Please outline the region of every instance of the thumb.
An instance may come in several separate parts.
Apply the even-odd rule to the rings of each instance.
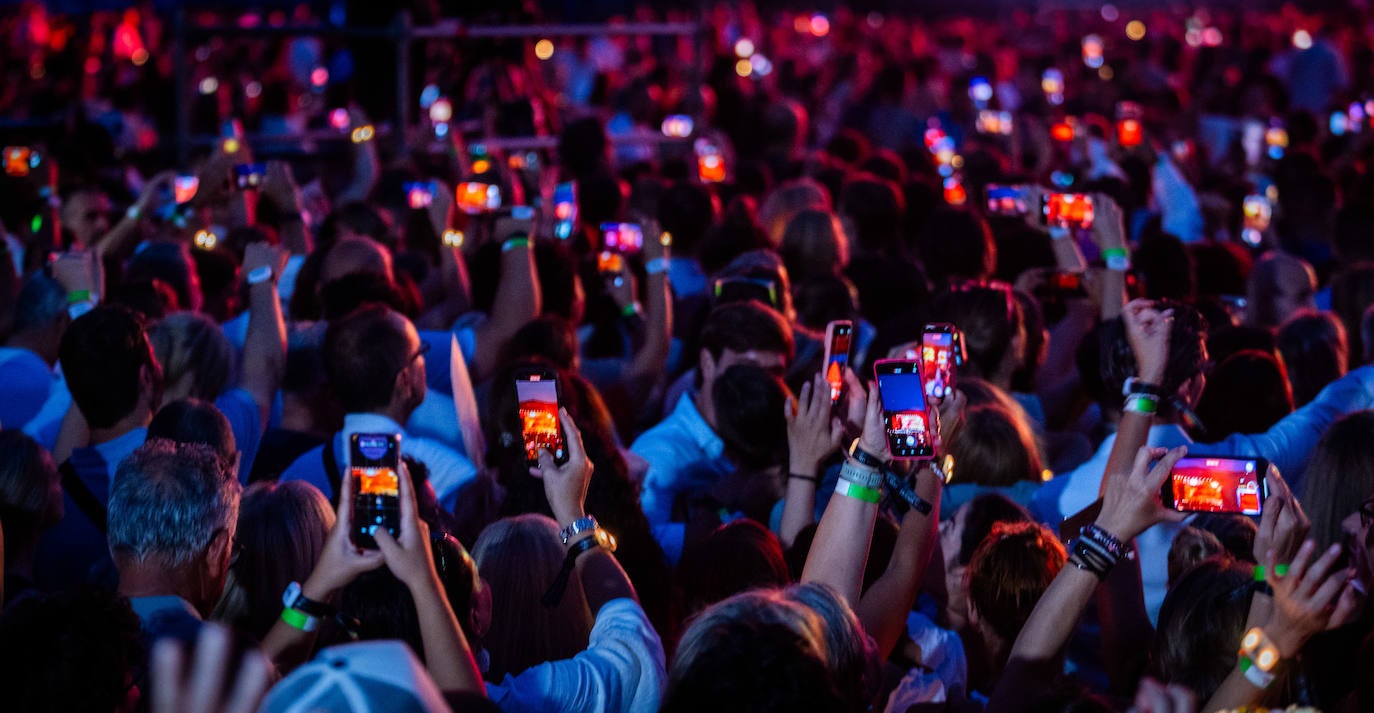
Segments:
[[[399,544],[391,534],[384,528],[379,527],[373,532],[373,536],[385,560],[392,562],[403,555],[403,550]]]

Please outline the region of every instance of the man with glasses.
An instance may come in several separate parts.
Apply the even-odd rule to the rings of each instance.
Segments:
[[[426,384],[425,346],[411,322],[399,313],[381,306],[365,306],[329,324],[323,341],[323,361],[328,382],[345,411],[343,428],[332,440],[328,448],[316,447],[298,458],[282,475],[280,480],[304,480],[316,486],[333,501],[348,464],[348,440],[353,433],[400,433],[402,453],[427,464],[440,506],[451,513],[456,503],[459,489],[476,475],[474,464],[448,446],[428,438],[408,435],[403,426],[425,398]]]

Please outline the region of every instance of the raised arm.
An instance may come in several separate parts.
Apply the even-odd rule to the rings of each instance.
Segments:
[[[820,477],[820,468],[829,457],[840,449],[844,433],[843,425],[838,417],[831,415],[830,389],[823,372],[818,372],[812,380],[802,386],[799,396],[784,405],[784,414],[787,424],[789,464],[779,536],[783,548],[790,548],[801,530],[814,521],[815,499]]]
[[[267,171],[262,188],[263,197],[270,201],[278,211],[279,219],[279,235],[282,247],[286,249],[290,255],[307,255],[312,249],[310,236],[305,224],[301,195],[288,164],[282,161],[273,161],[268,163]]]
[[[632,392],[631,396],[637,404],[647,398],[664,371],[670,351],[672,332],[672,304],[667,271],[671,239],[670,235],[660,230],[656,221],[644,221],[643,232],[646,237],[643,249],[647,276],[645,324],[644,341],[634,356],[625,375],[625,380]]]
[[[354,141],[351,145],[351,154],[353,161],[353,176],[349,184],[341,191],[336,200],[336,205],[343,205],[351,202],[366,201],[371,194],[379,176],[379,162],[375,140],[368,138],[361,141]],[[358,108],[349,108],[350,130],[357,130],[370,125],[366,116]]]
[[[801,577],[802,583],[817,582],[829,585],[842,595],[853,608],[860,600],[862,582],[881,496],[881,473],[878,468],[863,464],[853,457],[848,457],[835,494],[830,500],[819,525]],[[857,448],[867,454],[866,458],[886,462],[890,460],[879,394],[875,382],[866,392],[861,388],[851,390],[849,398],[858,400],[864,407],[863,429]]]
[[[560,408],[559,417],[569,455],[568,461],[559,467],[546,449],[540,450],[538,467],[530,467],[530,474],[543,481],[545,493],[556,521],[565,528],[587,517],[584,504],[594,466],[586,454],[580,432],[567,410]],[[622,598],[638,601],[633,585],[613,555],[614,547],[598,527],[575,534],[566,541],[565,548],[575,562],[576,571],[581,579],[588,604],[594,615],[609,601]]]
[[[138,237],[140,224],[144,215],[155,207],[154,203],[160,190],[170,186],[175,177],[175,171],[165,171],[154,176],[145,186],[143,190],[118,223],[106,234],[97,238],[94,244],[88,247],[93,250],[102,261],[109,256],[123,253],[130,247],[130,243]]]
[[[493,304],[497,306],[487,320],[475,331],[476,351],[471,364],[474,381],[480,381],[495,371],[506,345],[519,329],[538,316],[541,310],[541,296],[533,256],[533,222],[506,218],[496,222],[496,235],[502,241],[499,282]]]
[[[267,243],[250,243],[246,248],[243,267],[243,273],[249,289],[249,316],[242,360],[242,387],[250,393],[260,412],[259,430],[264,430],[284,371],[286,356],[286,331],[276,285],[286,261],[285,253]]]
[[[414,487],[407,469],[401,469],[400,488],[401,528],[399,538],[394,538],[383,528],[376,529],[374,536],[388,568],[409,590],[418,616],[427,669],[442,690],[467,692],[485,695],[485,687],[477,664],[435,568],[428,527],[419,517]]]

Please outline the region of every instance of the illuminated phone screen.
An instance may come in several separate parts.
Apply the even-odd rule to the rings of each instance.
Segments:
[[[559,424],[557,382],[549,376],[534,374],[516,380],[516,389],[527,461],[531,463],[537,463],[540,449],[547,449],[558,463],[566,462],[568,456]]]
[[[934,448],[920,363],[894,360],[884,360],[874,364],[890,449],[894,458],[926,458],[934,455]]]
[[[1185,512],[1207,512],[1234,513],[1252,516],[1261,515],[1264,496],[1264,475],[1259,462],[1252,459],[1191,457],[1181,459],[1175,464],[1166,487],[1173,509]]]
[[[827,356],[825,368],[825,377],[830,389],[830,396],[832,404],[837,401],[842,391],[844,378],[844,370],[849,366],[849,356],[852,338],[852,324],[836,322],[832,324],[830,331],[830,340],[827,346]]]
[[[955,363],[954,334],[949,332],[925,332],[923,336],[922,353],[923,373],[926,377],[925,386],[925,393],[928,398],[937,399],[949,396],[954,391],[954,371]]]

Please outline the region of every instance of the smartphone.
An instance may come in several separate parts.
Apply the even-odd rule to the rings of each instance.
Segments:
[[[353,544],[363,549],[377,549],[374,533],[379,529],[384,529],[396,539],[400,534],[400,502],[399,487],[401,455],[399,433],[352,433],[349,442],[349,461],[350,477],[354,479],[354,493],[352,505],[352,531],[350,535]]]
[[[1073,123],[1066,120],[1057,122],[1050,127],[1051,138],[1057,142],[1064,143],[1069,143],[1075,138],[1076,130]]]
[[[931,415],[927,405],[920,360],[896,360],[884,359],[873,364],[883,411],[889,448],[894,459],[929,459],[935,456],[935,432],[931,425]]]
[[[468,150],[468,156],[471,169],[475,174],[480,174],[485,173],[492,168],[491,156],[485,144],[479,143],[469,145]]]
[[[699,139],[694,143],[694,148],[697,159],[699,180],[704,183],[719,183],[726,180],[726,166],[724,158],[719,148],[713,143],[705,139]]]
[[[643,241],[643,235],[641,225],[634,223],[604,223],[600,225],[603,238],[603,248],[608,251],[613,251],[623,255],[636,254],[642,249]]]
[[[571,237],[577,218],[577,209],[575,183],[570,181],[558,184],[555,188],[553,195],[554,213],[556,221],[554,233],[557,238],[565,240]]]
[[[987,212],[992,215],[1020,217],[1026,215],[1029,209],[1025,195],[1024,187],[1007,185],[990,184],[986,185],[987,200]]]
[[[685,138],[691,135],[694,128],[694,124],[693,120],[690,116],[682,114],[668,115],[663,121],[661,125],[661,132],[665,137],[678,138]]]
[[[178,204],[185,204],[193,200],[198,191],[199,181],[198,177],[194,175],[178,175],[174,178],[173,187],[173,194],[174,202]]]
[[[404,190],[409,208],[414,209],[422,209],[430,207],[434,198],[435,185],[433,181],[404,183]]]
[[[1049,274],[1039,292],[1044,295],[1059,298],[1080,298],[1088,296],[1083,273],[1067,271],[1056,271]]]
[[[1268,494],[1265,476],[1270,465],[1266,459],[1199,456],[1190,456],[1181,459],[1176,463],[1163,487],[1162,500],[1166,507],[1182,512],[1214,512],[1261,516],[1263,503]]]
[[[8,146],[3,149],[4,168],[6,175],[14,177],[25,177],[29,175],[30,171],[37,163],[37,155],[30,147],[22,146]]]
[[[1065,193],[1049,193],[1042,197],[1042,214],[1047,226],[1087,229],[1091,228],[1094,215],[1092,199],[1087,194]]]
[[[957,364],[962,363],[963,341],[961,332],[952,324],[944,323],[930,323],[925,326],[922,337],[921,360],[925,386],[925,395],[930,399],[942,399],[953,394],[955,387],[955,376]]]
[[[1136,147],[1143,143],[1143,129],[1139,119],[1122,119],[1117,122],[1117,135],[1118,143],[1123,147]]]
[[[268,167],[265,163],[237,163],[234,168],[236,183],[239,190],[255,190],[261,187]]]
[[[951,176],[944,179],[943,184],[943,198],[947,204],[957,206],[965,204],[968,198],[967,191],[958,177]]]
[[[460,210],[470,215],[474,215],[493,212],[501,207],[501,191],[498,185],[479,182],[465,182],[459,184],[456,189],[456,203]]]
[[[826,328],[824,364],[826,380],[830,388],[830,399],[833,404],[837,402],[842,391],[845,370],[849,365],[853,328],[852,320],[836,320],[828,323]]]
[[[532,466],[537,465],[540,450],[548,450],[557,464],[565,464],[569,458],[559,420],[559,397],[557,377],[551,369],[532,367],[520,371],[516,376],[516,389],[524,446],[528,463]]]
[[[1014,122],[1010,112],[1002,111],[983,110],[978,113],[976,121],[976,128],[979,133],[987,135],[997,135],[1008,136],[1012,134],[1014,129]]]
[[[599,273],[603,275],[617,275],[623,271],[624,265],[624,259],[622,255],[611,251],[604,250],[598,253],[597,268]]]

